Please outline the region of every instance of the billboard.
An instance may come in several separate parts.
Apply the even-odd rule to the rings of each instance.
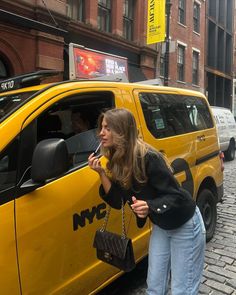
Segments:
[[[125,74],[128,78],[128,73],[127,58],[98,51],[87,48],[83,46],[77,44],[71,43],[69,45],[69,65],[70,79],[88,79],[118,74]]]

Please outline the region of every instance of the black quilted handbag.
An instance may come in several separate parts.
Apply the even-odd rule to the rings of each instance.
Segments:
[[[132,243],[132,240],[126,236],[124,206],[122,201],[122,235],[107,231],[106,228],[108,220],[110,213],[111,207],[108,208],[102,228],[96,231],[93,245],[96,249],[97,253],[97,258],[102,261],[112,265],[126,272],[132,271],[135,267],[135,262]]]

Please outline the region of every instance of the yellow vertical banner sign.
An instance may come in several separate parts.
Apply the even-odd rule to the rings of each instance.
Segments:
[[[147,29],[147,44],[151,44],[164,41],[165,39],[165,10],[165,0],[148,0],[148,8]]]

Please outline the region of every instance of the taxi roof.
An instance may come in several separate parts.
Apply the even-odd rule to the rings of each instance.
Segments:
[[[104,76],[90,79],[70,80],[58,82],[42,83],[45,79],[61,74],[61,72],[54,70],[39,70],[41,71],[34,72],[13,77],[3,81],[0,81],[0,96],[5,95],[15,94],[29,92],[33,92],[35,93],[41,90],[45,90],[54,86],[59,86],[60,84],[73,83],[77,82],[81,83],[85,82],[85,84],[90,83],[99,85],[102,83],[112,85],[109,83],[114,83],[112,86],[119,84],[122,84],[124,87],[136,89],[140,88],[147,89],[155,89],[161,91],[166,91],[178,93],[187,94],[187,95],[196,94],[196,91],[185,89],[183,88],[169,87],[157,85],[150,85],[150,83],[143,81],[132,83],[128,82],[127,78],[120,74],[109,76]],[[204,96],[202,93],[198,92],[200,96]]]

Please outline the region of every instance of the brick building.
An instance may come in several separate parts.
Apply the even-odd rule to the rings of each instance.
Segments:
[[[169,75],[168,85],[178,87],[192,89],[205,93],[204,65],[205,63],[205,13],[206,5],[205,0],[196,0],[192,1],[184,0],[171,0],[170,21],[170,36],[169,71]],[[165,71],[164,67],[165,59],[165,47],[164,42],[159,48],[160,53],[159,72],[160,77],[164,80]]]
[[[152,46],[146,46],[146,28],[147,0],[62,0],[18,0],[14,1],[6,0],[0,0],[0,80],[7,77],[40,69],[54,69],[63,71],[66,79],[68,75],[68,44],[72,42],[100,51],[125,57],[128,59],[128,67],[129,77],[131,81],[135,81],[154,78],[157,52]]]
[[[128,71],[130,81],[138,81],[147,79],[158,78],[165,79],[165,42],[148,46],[146,44],[147,6],[147,0],[14,0],[0,0],[0,79],[41,69],[55,69],[64,72],[64,80],[69,77],[69,67],[68,44],[72,42],[96,50],[125,57],[128,61]],[[235,109],[233,85],[233,13],[235,5],[235,0],[166,0],[171,3],[170,24],[170,45],[169,62],[168,85],[201,91],[207,95],[210,103],[214,105],[220,105]]]

